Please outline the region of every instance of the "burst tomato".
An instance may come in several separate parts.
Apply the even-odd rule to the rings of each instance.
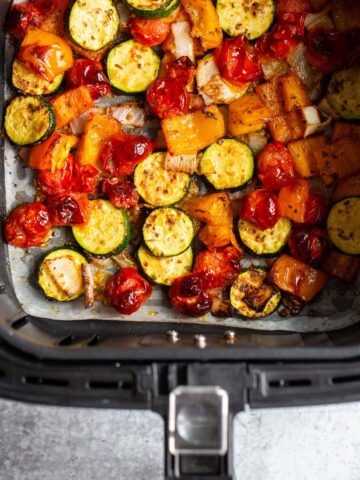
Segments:
[[[193,78],[195,73],[195,67],[193,63],[188,56],[182,56],[170,62],[166,65],[167,73],[169,77],[175,79],[179,83],[185,87]]]
[[[87,164],[80,166],[78,162],[74,161],[73,175],[72,180],[72,191],[78,193],[95,193],[100,174],[99,170],[91,164]]]
[[[125,176],[130,175],[133,173],[136,166],[138,164],[152,153],[155,147],[155,144],[145,136],[119,134],[113,136],[105,142],[102,152],[101,158],[103,170],[114,176]]]
[[[257,227],[261,229],[265,229],[272,228],[280,218],[280,211],[278,199],[275,193],[271,191],[263,189],[260,189],[246,194],[241,201],[240,218],[245,219],[252,223]]]
[[[310,190],[306,205],[306,209],[304,223],[310,225],[320,224],[323,223],[327,215],[327,205],[326,200],[322,192],[315,190]]]
[[[106,194],[106,195],[114,206],[118,208],[124,209],[128,209],[134,206],[138,203],[139,199],[136,189],[132,182],[118,178],[111,178],[103,180],[102,185],[102,192]]]
[[[109,81],[103,71],[101,63],[96,61],[84,58],[79,58],[74,61],[72,68],[66,72],[67,88],[75,88],[85,84],[89,89],[91,96],[95,100],[110,93],[111,88],[109,82]]]
[[[288,243],[291,253],[293,257],[299,259],[308,264],[316,266],[323,260],[327,251],[329,244],[327,233],[323,230],[316,227],[306,226],[295,226],[292,231]]]
[[[171,303],[178,311],[184,315],[192,317],[202,316],[209,312],[213,301],[208,291],[213,280],[213,276],[207,272],[198,272],[194,273],[191,273],[176,279],[169,292],[169,295]]]
[[[188,110],[188,98],[187,93],[183,85],[173,78],[162,78],[154,81],[147,90],[146,98],[150,106],[154,112],[159,118],[163,119],[186,114]]]
[[[89,207],[89,201],[86,194],[76,193],[69,193],[57,195],[47,197],[46,202],[45,202],[48,209],[51,223],[55,226],[72,226],[84,224],[88,221]]]
[[[5,26],[9,33],[13,36],[17,38],[21,38],[25,35],[28,28],[31,27],[38,27],[40,28],[44,20],[44,16],[42,12],[31,2],[24,2],[24,3],[12,5],[12,7],[8,11],[5,18]]]
[[[64,193],[71,191],[72,186],[72,182],[74,159],[71,153],[68,158],[64,162],[63,166],[59,169],[57,169],[53,172],[46,170],[38,172],[37,177],[37,188],[41,194],[48,196]]]
[[[135,268],[128,267],[123,269],[112,277],[107,284],[105,291],[105,293],[113,307],[122,314],[129,315],[133,313],[139,309],[143,303],[147,301],[151,295],[152,291],[152,285],[139,274]]]
[[[144,45],[149,46],[154,46],[159,45],[165,40],[168,35],[170,31],[170,25],[158,19],[149,19],[137,17],[132,17],[130,21],[130,33],[136,40]]]
[[[323,73],[329,73],[344,66],[349,46],[345,34],[334,30],[316,29],[310,31],[307,36],[306,43],[307,48],[306,57],[309,63],[317,70]]]
[[[206,272],[210,274],[209,279],[208,286],[212,288],[223,287],[231,284],[239,274],[241,269],[240,260],[240,254],[238,250],[231,246],[222,249],[204,250],[197,255],[194,267],[194,272]]]
[[[217,48],[214,53],[214,59],[220,71],[221,76],[233,83],[241,86],[245,82],[256,82],[263,78],[264,73],[256,55],[249,45],[249,44],[245,37],[240,36],[235,38],[224,40],[220,47]]]
[[[257,166],[258,176],[265,188],[269,189],[278,190],[293,183],[296,179],[294,169],[292,157],[285,146],[279,142],[275,142],[270,144],[269,144],[262,150],[257,159]]]
[[[32,203],[28,203],[18,206],[12,211],[7,220],[5,226],[5,238],[8,243],[16,247],[25,248],[40,246],[47,242],[51,229],[51,224],[47,208],[39,202]]]

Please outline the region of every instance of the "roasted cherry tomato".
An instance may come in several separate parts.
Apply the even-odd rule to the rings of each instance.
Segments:
[[[5,26],[9,33],[13,36],[17,38],[21,38],[25,35],[28,28],[31,27],[36,27],[40,28],[44,20],[44,16],[42,12],[31,2],[26,2],[19,4],[13,4],[11,8],[8,11],[5,18]]]
[[[136,40],[144,45],[149,46],[154,46],[159,45],[165,40],[168,35],[170,31],[170,24],[158,19],[149,19],[137,17],[132,17],[130,21],[130,33]]]
[[[106,286],[105,293],[113,307],[122,314],[129,315],[133,313],[139,309],[143,303],[147,301],[151,295],[152,291],[152,285],[140,275],[135,268],[128,267],[123,269],[114,275],[109,281]]]
[[[91,164],[87,164],[80,166],[78,162],[74,161],[73,175],[72,180],[72,192],[81,193],[95,193],[100,174],[99,170]]]
[[[193,78],[195,73],[195,67],[193,63],[188,56],[182,56],[170,62],[166,65],[167,73],[169,77],[175,79],[179,83],[185,87]]]
[[[102,162],[103,170],[114,176],[123,176],[130,175],[133,173],[136,166],[138,164],[152,153],[155,147],[155,144],[145,136],[117,134],[113,136],[105,142],[102,152],[101,160]]]
[[[264,74],[261,66],[256,55],[245,37],[240,36],[235,38],[224,40],[219,48],[217,48],[214,53],[214,59],[220,71],[221,76],[233,83],[241,86],[245,82],[255,82],[261,80]]]
[[[295,226],[292,231],[288,243],[291,253],[293,257],[299,259],[308,264],[316,266],[321,263],[326,253],[329,246],[329,240],[326,232],[316,227],[306,226]]]
[[[55,195],[68,192],[72,190],[73,166],[75,162],[73,156],[70,154],[68,158],[64,162],[63,166],[59,169],[57,169],[53,172],[45,170],[43,171],[39,171],[37,175],[37,188],[41,194],[48,196]]]
[[[164,119],[186,114],[188,110],[188,97],[183,85],[173,78],[162,78],[154,81],[147,90],[146,98],[151,108],[158,117]]]
[[[307,13],[311,11],[311,5],[309,1],[310,0],[277,0],[276,5],[276,11],[278,15],[279,16],[280,16],[285,13],[291,12],[292,13]]]
[[[240,214],[240,218],[247,220],[252,223],[257,227],[263,230],[274,227],[274,226],[280,218],[280,209],[277,195],[273,192],[265,189],[260,189],[246,194],[241,201]]]
[[[306,57],[309,63],[317,70],[325,74],[340,68],[345,65],[347,55],[349,48],[349,44],[344,33],[339,32],[335,30],[328,30],[319,28],[310,31],[307,36],[306,41],[307,50],[306,53]]]
[[[85,58],[76,58],[71,69],[66,72],[66,77],[68,88],[75,88],[85,84],[89,89],[91,96],[95,100],[110,93],[111,89],[109,81],[103,71],[101,63],[96,61]]]
[[[292,158],[286,147],[281,142],[276,142],[269,144],[262,150],[257,159],[257,168],[258,176],[265,188],[269,189],[278,190],[293,183],[296,178],[295,176],[293,162]]]
[[[212,279],[209,275],[209,287],[213,288],[222,287],[232,284],[241,271],[240,258],[240,254],[238,250],[231,246],[221,249],[219,248],[211,250],[204,250],[197,255],[194,267],[194,272],[207,272],[212,275]]]
[[[17,207],[12,211],[7,220],[5,226],[5,238],[8,243],[16,247],[24,248],[41,246],[47,242],[51,229],[51,221],[50,223],[48,208],[39,202],[35,202],[33,203],[26,203]]]
[[[106,194],[106,195],[114,206],[118,208],[124,209],[128,209],[134,206],[138,203],[139,199],[136,189],[133,183],[127,180],[123,180],[122,178],[111,178],[103,180],[102,185],[102,192]]]
[[[213,275],[206,272],[198,272],[194,273],[191,273],[176,279],[169,292],[171,304],[182,314],[191,317],[195,317],[204,315],[209,312],[213,301],[208,291],[212,284],[213,279]]]
[[[89,207],[89,201],[86,194],[76,193],[68,193],[47,197],[46,202],[45,202],[48,209],[51,223],[55,226],[72,226],[84,224],[88,221]]]
[[[321,191],[314,190],[310,190],[308,198],[306,205],[306,210],[304,223],[310,225],[315,225],[323,223],[327,215],[327,203],[325,198]]]

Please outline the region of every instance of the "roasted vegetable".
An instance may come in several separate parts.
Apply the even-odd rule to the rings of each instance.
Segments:
[[[304,223],[307,207],[307,203],[309,196],[310,190],[310,186],[307,181],[298,179],[296,182],[291,185],[284,187],[280,190],[279,197],[279,203],[280,207],[281,215],[299,223]]]
[[[80,86],[80,87],[66,91],[55,98],[51,100],[51,102],[55,112],[56,122],[57,128],[61,128],[77,118],[86,111],[94,107],[94,103],[89,90],[86,86]]]
[[[192,28],[191,33],[194,38],[199,38],[202,45],[205,50],[216,48],[221,44],[223,37],[218,15],[217,14],[214,6],[211,0],[181,0],[181,3],[191,20],[192,24]]]
[[[233,135],[241,135],[260,130],[265,127],[265,123],[271,119],[271,115],[269,110],[263,103],[255,92],[252,92],[242,97],[229,105],[229,132]]]
[[[278,77],[278,89],[282,104],[285,112],[290,112],[299,108],[308,106],[312,103],[308,92],[304,85],[301,82],[298,76],[291,72]]]
[[[337,185],[335,190],[333,194],[333,202],[337,202],[346,198],[351,197],[360,197],[360,174],[356,175],[352,175],[341,180]]]
[[[246,220],[240,218],[239,227],[239,235],[242,243],[256,255],[274,255],[280,252],[286,245],[291,232],[291,222],[286,218],[280,218],[274,226],[265,230],[258,228],[253,224]]]
[[[15,59],[12,68],[12,83],[14,87],[24,94],[37,95],[48,95],[56,92],[59,88],[63,79],[63,74],[58,75],[53,81],[48,81],[41,78],[25,65],[17,59]]]
[[[338,121],[333,124],[332,128],[331,137],[332,142],[334,142],[339,139],[345,137],[355,137],[360,138],[360,123],[340,122]]]
[[[182,209],[186,211],[192,218],[211,225],[232,225],[233,216],[232,215],[231,206],[229,196],[223,192],[222,193],[210,194],[191,198],[185,201],[182,205]]]
[[[360,197],[351,197],[340,201],[334,205],[330,211],[327,222],[327,228],[329,236],[333,244],[343,252],[350,255],[360,255]]]
[[[31,148],[27,161],[29,166],[38,170],[49,170],[53,172],[57,169],[61,169],[70,152],[78,143],[78,138],[73,135],[68,135],[56,132],[44,142]]]
[[[201,242],[209,249],[225,247],[225,246],[230,245],[234,246],[240,253],[242,250],[239,246],[234,233],[231,225],[213,225],[207,224],[202,227],[198,233],[198,237]]]
[[[355,257],[352,255],[347,255],[343,253],[335,251],[331,251],[325,258],[321,266],[322,270],[330,276],[332,276],[342,281],[350,283],[355,279],[357,275],[360,270],[360,257]]]
[[[309,178],[319,176],[319,172],[314,151],[326,145],[327,141],[326,136],[315,136],[306,139],[290,142],[287,146],[292,158],[296,172],[303,178]]]
[[[343,118],[348,120],[355,119],[360,120],[360,68],[352,69],[338,71],[333,74],[328,87],[327,94],[327,98],[334,111]]]

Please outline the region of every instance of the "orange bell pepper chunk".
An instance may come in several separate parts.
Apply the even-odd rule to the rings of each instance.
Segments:
[[[233,217],[230,200],[228,193],[222,192],[220,193],[216,193],[193,197],[188,199],[183,202],[181,208],[190,216],[195,219],[208,224],[217,226],[222,225],[232,225]]]
[[[74,60],[72,51],[69,45],[60,37],[56,35],[37,28],[29,28],[18,53],[17,58],[35,73],[35,74],[44,79],[51,82],[59,75],[72,67]]]
[[[202,45],[205,50],[216,48],[221,45],[223,37],[222,28],[221,29],[219,18],[212,0],[182,0],[181,3],[191,20],[192,24],[192,37],[199,38]]]
[[[310,192],[310,187],[309,183],[305,180],[297,179],[295,183],[289,186],[284,187],[280,190],[279,195],[279,203],[281,216],[286,217],[296,222],[301,223],[305,222],[305,217],[308,197]]]
[[[78,143],[78,138],[73,135],[67,135],[57,132],[55,132],[44,142],[31,148],[28,159],[28,163],[30,167],[40,170],[51,170],[53,173],[56,169],[60,169],[63,165],[70,152]]]
[[[56,127],[61,128],[95,106],[89,90],[86,86],[81,86],[75,89],[71,89],[59,95],[55,98],[51,100],[51,102],[54,108],[56,120]]]

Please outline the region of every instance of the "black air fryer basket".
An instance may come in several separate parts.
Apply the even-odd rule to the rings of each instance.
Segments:
[[[7,246],[1,241],[0,251],[0,396],[19,400],[57,405],[116,408],[152,409],[164,416],[166,432],[166,474],[168,479],[233,479],[231,451],[231,428],[233,416],[247,405],[252,408],[330,403],[360,399],[360,323],[333,332],[309,333],[269,332],[175,323],[167,323],[126,322],[86,320],[66,322],[27,316],[16,298],[10,273]],[[0,213],[5,216],[4,149],[2,144],[0,168]],[[4,66],[5,35],[2,31],[0,39],[0,65]],[[3,19],[11,0],[2,0],[0,14]],[[0,88],[4,93],[5,79],[2,70]],[[343,315],[348,314],[345,304]]]

